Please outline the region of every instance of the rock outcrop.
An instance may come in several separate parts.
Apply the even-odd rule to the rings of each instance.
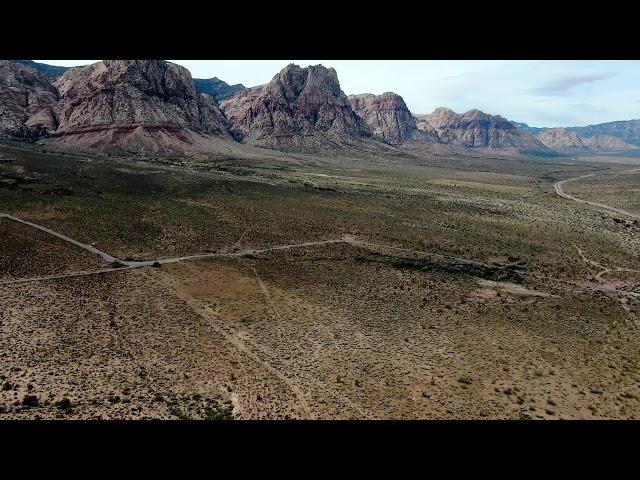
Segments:
[[[387,92],[380,95],[367,94],[351,95],[348,98],[355,113],[362,118],[373,134],[391,144],[397,145],[408,142],[419,141],[426,141],[437,142],[438,139],[434,129],[420,130],[416,124],[416,120],[409,110],[402,97],[392,92]]]
[[[0,136],[15,138],[23,138],[36,139],[56,129],[57,123],[54,112],[55,106],[58,99],[58,93],[47,77],[34,68],[18,63],[6,61],[0,61]]]
[[[74,145],[78,147],[105,150],[141,150],[145,152],[180,152],[201,148],[206,141],[215,138],[230,138],[224,117],[214,98],[197,92],[189,71],[182,66],[159,60],[144,61],[134,60],[106,60],[89,66],[67,70],[55,83],[60,96],[56,111],[59,124],[50,141]]]
[[[340,87],[336,71],[321,65],[311,66],[304,68],[290,64],[274,77],[270,83],[242,91],[221,102],[221,106],[229,121],[231,131],[236,139],[248,144],[288,151],[295,151],[311,153],[320,153],[333,148],[349,148],[373,141],[371,132],[360,117],[354,112],[348,99]]]
[[[531,153],[549,153],[548,149],[533,136],[515,127],[512,123],[500,116],[490,115],[475,109],[460,115],[450,109],[441,107],[436,109],[430,115],[417,115],[417,127],[424,131],[435,130],[441,143],[471,148],[482,148],[508,150]]]
[[[539,133],[536,137],[549,148],[560,153],[571,153],[569,154],[589,153],[590,149],[577,134],[565,128],[548,128]]]

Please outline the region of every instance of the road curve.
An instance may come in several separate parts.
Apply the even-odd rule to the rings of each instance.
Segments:
[[[605,211],[608,213],[622,215],[636,219],[640,219],[640,215],[607,205],[582,199],[566,193],[562,189],[563,185],[570,182],[594,176],[596,174],[590,174],[555,182],[554,184],[554,190],[556,194],[562,197],[576,202],[590,205]],[[636,171],[639,169],[634,169],[616,173],[624,173]]]

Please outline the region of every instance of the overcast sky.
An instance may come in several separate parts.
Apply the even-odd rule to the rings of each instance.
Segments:
[[[248,87],[266,83],[289,62],[304,66],[319,64],[335,68],[342,88],[346,94],[395,92],[402,96],[412,113],[429,113],[439,106],[446,106],[460,113],[475,108],[534,126],[577,126],[640,118],[640,61],[451,61],[441,60],[423,61],[269,60],[170,60],[188,68],[195,79],[217,77],[231,84],[240,83]],[[73,66],[94,63],[94,60],[36,60],[55,65]]]

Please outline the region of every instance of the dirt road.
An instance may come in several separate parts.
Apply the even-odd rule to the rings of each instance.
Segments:
[[[203,258],[237,258],[249,255],[306,247],[336,244],[348,244],[353,246],[383,250],[401,251],[410,253],[455,261],[461,263],[479,266],[489,266],[484,263],[464,258],[407,249],[389,245],[379,244],[358,240],[350,235],[345,235],[341,238],[324,240],[310,241],[286,245],[278,245],[266,248],[250,248],[230,253],[209,253],[143,261],[129,261],[120,259],[93,246],[80,242],[61,233],[35,223],[21,219],[13,215],[5,213],[0,213],[0,217],[30,226],[66,241],[76,246],[99,256],[106,261],[112,264],[118,264],[114,267],[91,271],[83,271],[37,277],[28,277],[1,281],[0,285],[4,285],[77,276],[91,275],[129,269],[162,265]]]
[[[596,174],[589,174],[557,182],[554,185],[554,189],[557,194],[562,197],[579,203],[589,204],[590,205],[605,211],[611,214],[617,214],[630,217],[636,219],[640,219],[640,215],[629,212],[607,205],[578,198],[564,192],[562,188],[564,184],[593,176]],[[622,172],[615,172],[618,174],[624,174],[638,171],[637,167],[636,169],[627,170]]]

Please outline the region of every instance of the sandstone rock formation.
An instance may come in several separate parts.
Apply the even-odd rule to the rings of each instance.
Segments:
[[[502,117],[487,114],[476,109],[467,112],[463,114],[459,114],[448,108],[440,107],[435,109],[433,113],[426,115],[417,115],[417,127],[424,131],[434,130],[442,143],[472,148],[506,149],[532,153],[549,153],[548,149],[539,141],[531,135],[518,129],[510,122]]]
[[[417,141],[428,141],[437,142],[438,139],[434,129],[420,130],[416,124],[416,120],[409,110],[401,96],[391,92],[387,92],[380,95],[367,94],[351,95],[348,98],[355,113],[362,118],[373,134],[392,144],[398,145],[406,142]]]
[[[348,98],[341,90],[336,71],[321,65],[311,66],[304,68],[290,64],[274,77],[270,83],[242,91],[230,98],[221,102],[221,106],[229,121],[231,131],[236,139],[245,143],[288,151],[319,153],[331,148],[352,147],[373,141],[371,133],[363,121],[353,110]]]
[[[319,65],[302,68],[293,64],[286,67],[267,84],[247,89],[240,85],[229,85],[216,78],[194,80],[185,68],[165,61],[106,60],[86,67],[57,67],[30,61],[0,61],[0,136],[63,144],[71,148],[107,150],[140,153],[168,153],[213,152],[224,142],[224,149],[244,148],[233,141],[290,152],[321,153],[352,151],[356,153],[406,152],[416,150],[481,148],[545,154],[555,151],[574,154],[635,149],[640,142],[640,119],[580,127],[542,129],[473,110],[460,114],[442,107],[427,115],[412,115],[401,96],[390,92],[379,95],[366,94],[346,96],[341,90],[335,70]],[[57,78],[53,84],[48,77]]]
[[[608,135],[596,135],[590,138],[582,138],[583,143],[590,149],[593,151],[607,151],[611,152],[616,151],[620,151],[638,149],[639,147],[626,142],[620,138]]]
[[[215,137],[230,138],[224,117],[213,98],[197,92],[190,74],[184,67],[161,60],[142,61],[136,60],[106,60],[89,66],[67,70],[55,83],[60,95],[56,110],[59,126],[49,141],[74,145],[78,147],[105,150],[138,150],[158,152],[177,152],[199,149],[208,141]]]
[[[539,133],[536,137],[549,148],[560,153],[588,153],[590,150],[588,146],[584,144],[581,138],[573,132],[565,128],[548,128]]]
[[[0,136],[15,138],[26,138],[35,139],[51,131],[55,130],[57,125],[54,110],[58,97],[57,90],[43,74],[30,66],[8,61],[0,61]]]

